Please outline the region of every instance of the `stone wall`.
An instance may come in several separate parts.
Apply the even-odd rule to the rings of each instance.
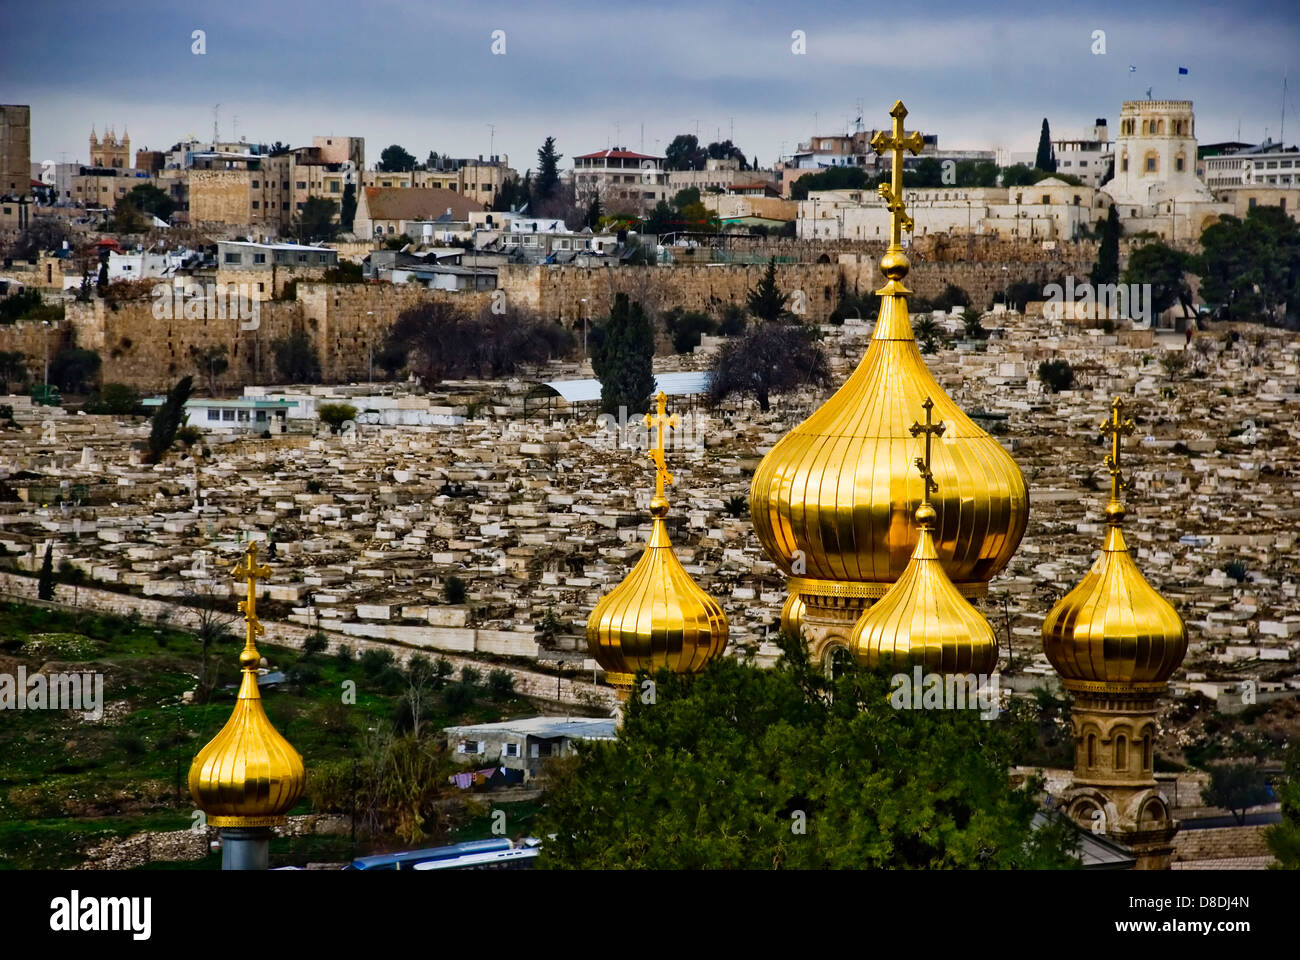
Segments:
[[[1244,858],[1272,857],[1264,835],[1270,826],[1264,825],[1251,825],[1240,827],[1228,827],[1191,830],[1183,829],[1176,834],[1173,862],[1192,862],[1212,860],[1232,860]]]
[[[147,620],[163,619],[181,629],[197,627],[197,612],[183,604],[86,587],[55,584],[55,606],[70,610],[75,600],[78,608],[125,616],[134,613]],[[566,672],[558,681],[554,675],[512,666],[503,667],[513,676],[515,690],[521,694],[555,702],[611,709],[617,701],[613,688],[593,684],[583,672]],[[468,665],[482,672],[485,668],[483,661],[451,653],[438,642],[441,630],[453,639],[480,632],[453,628],[422,627],[421,647],[415,649],[324,629],[330,640],[329,653],[346,644],[356,657],[369,648],[391,651],[400,664],[422,650],[435,650],[452,664],[455,672]],[[298,649],[316,629],[281,621],[263,620],[266,630],[265,643]],[[0,571],[0,594],[30,602],[37,602],[38,579]],[[486,635],[472,647],[476,652],[501,654],[499,631],[480,631]]]

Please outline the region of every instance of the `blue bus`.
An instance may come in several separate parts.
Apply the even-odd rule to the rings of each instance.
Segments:
[[[530,837],[516,843],[504,838],[455,844],[441,847],[369,856],[356,859],[342,869],[348,870],[413,870],[496,869],[523,869],[532,867],[539,852],[540,841]]]

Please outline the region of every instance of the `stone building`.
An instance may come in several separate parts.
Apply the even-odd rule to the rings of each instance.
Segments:
[[[93,127],[89,137],[89,150],[90,166],[94,167],[116,169],[130,169],[132,165],[129,134],[125,130],[120,140],[112,129],[108,130],[102,140],[98,138]]]
[[[30,138],[30,106],[24,105],[0,104],[0,196],[26,196],[29,192],[31,173]]]

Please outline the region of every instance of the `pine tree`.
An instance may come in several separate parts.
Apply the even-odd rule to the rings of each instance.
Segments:
[[[1042,125],[1035,163],[1035,168],[1048,173],[1054,173],[1057,168],[1053,150],[1048,121],[1045,117]]]
[[[1097,261],[1090,275],[1090,280],[1093,285],[1117,283],[1119,278],[1119,239],[1121,231],[1117,209],[1113,203],[1109,209],[1108,217],[1102,228],[1101,238]]]
[[[534,206],[550,200],[555,194],[559,184],[559,175],[558,166],[561,155],[555,150],[555,137],[548,136],[541,148],[537,151],[539,170],[533,185],[532,197],[535,202]]]
[[[52,544],[47,543],[41,568],[39,573],[38,584],[38,599],[51,602],[54,598],[54,580],[52,560]]]
[[[785,295],[781,293],[776,281],[775,258],[772,256],[764,276],[755,289],[748,294],[747,303],[750,312],[759,320],[773,322],[781,319],[786,314]]]
[[[626,293],[618,293],[604,329],[603,338],[593,352],[592,367],[601,383],[601,412],[617,416],[624,407],[629,415],[648,412],[654,385],[652,362],[655,341],[653,326],[639,303],[630,301]]]
[[[340,209],[340,226],[343,231],[352,232],[357,204],[356,186],[350,183],[345,186]]]

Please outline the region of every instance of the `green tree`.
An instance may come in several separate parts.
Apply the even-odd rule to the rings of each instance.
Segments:
[[[51,602],[54,598],[54,580],[52,556],[52,544],[47,542],[42,563],[38,577],[38,599]]]
[[[1031,185],[1035,183],[1043,176],[1042,172],[1029,167],[1023,164],[1017,164],[1001,169],[1002,186],[1006,187]]]
[[[991,188],[996,186],[999,171],[997,165],[991,161],[982,161],[965,160],[957,162],[955,172],[956,186],[971,188]]]
[[[11,384],[24,384],[28,378],[27,359],[25,354],[21,351],[0,351],[0,392],[9,393]]]
[[[677,171],[698,170],[704,169],[708,156],[707,151],[701,148],[696,135],[682,134],[674,137],[665,150],[665,169]]]
[[[390,173],[403,172],[409,172],[414,170],[416,163],[415,157],[398,144],[393,144],[383,149],[381,153],[380,161],[377,167],[377,171]]]
[[[665,327],[672,341],[674,351],[680,354],[691,353],[700,343],[703,335],[713,333],[717,326],[708,315],[697,311],[686,311],[677,306],[663,316]]]
[[[936,352],[941,338],[939,326],[932,313],[927,311],[920,312],[914,322],[914,333],[920,349],[923,354],[932,354]]]
[[[890,706],[889,679],[850,666],[832,681],[809,664],[797,641],[783,636],[784,658],[771,670],[721,657],[695,678],[662,671],[655,677],[653,704],[634,694],[615,740],[580,743],[574,758],[553,762],[548,770],[548,796],[539,831],[547,837],[538,866],[554,869],[877,869],[881,868],[1062,869],[1077,867],[1077,830],[1055,819],[1035,830],[1040,808],[1034,789],[1014,789],[1007,776],[1018,731],[968,710],[895,710]]]
[[[1282,820],[1266,832],[1266,841],[1278,862],[1277,867],[1283,869],[1300,870],[1300,741],[1293,741],[1285,754],[1282,780],[1279,786],[1279,796]]]
[[[1201,237],[1201,253],[1192,268],[1202,278],[1200,293],[1206,301],[1219,306],[1219,315],[1230,320],[1279,323],[1284,314],[1293,319],[1300,317],[1300,226],[1279,206],[1268,205],[1251,208],[1244,219],[1226,215],[1205,230]]]
[[[776,279],[775,257],[773,255],[762,278],[753,290],[748,293],[746,302],[750,313],[757,319],[764,322],[775,322],[787,316],[786,304],[787,296],[780,291]]]
[[[616,295],[609,319],[602,325],[603,335],[593,352],[592,363],[594,372],[601,383],[601,412],[617,416],[621,408],[625,408],[628,415],[645,413],[649,408],[654,385],[652,365],[655,342],[654,329],[640,303],[630,301],[626,293]]]
[[[139,406],[139,395],[135,389],[120,383],[108,383],[103,385],[99,391],[87,401],[83,408],[87,413],[123,416],[134,414]]]
[[[1044,118],[1042,124],[1035,162],[1036,168],[1047,173],[1055,173],[1057,166],[1047,118]]]
[[[871,180],[863,169],[849,166],[829,167],[817,173],[803,175],[791,185],[791,197],[795,200],[803,200],[807,198],[810,191],[848,189],[852,190],[869,188]]]
[[[980,311],[969,307],[963,311],[962,316],[965,338],[973,340],[985,339],[987,332],[982,326],[982,317]]]
[[[344,423],[355,420],[357,413],[357,408],[351,404],[343,403],[325,403],[318,408],[318,414],[320,421],[330,427],[332,433],[337,433]]]
[[[455,605],[463,604],[466,600],[467,590],[465,582],[459,577],[453,574],[444,581],[443,590],[444,599],[448,604]]]
[[[1090,274],[1090,282],[1095,285],[1116,283],[1119,278],[1119,241],[1122,230],[1117,209],[1112,203],[1102,229],[1097,261]]]
[[[537,152],[538,162],[538,172],[533,184],[532,192],[533,210],[539,205],[548,202],[556,196],[559,185],[559,161],[563,155],[556,151],[554,136],[548,136]]]
[[[733,395],[753,395],[763,412],[769,411],[772,394],[789,391],[806,384],[825,386],[829,383],[829,368],[827,358],[812,329],[801,324],[761,323],[751,328],[744,336],[727,343],[717,355],[710,383],[710,396],[715,403]]]
[[[85,394],[93,385],[99,374],[101,359],[98,353],[92,350],[69,345],[59,350],[50,361],[49,379],[63,393]]]
[[[1121,279],[1124,284],[1150,284],[1150,302],[1148,306],[1152,313],[1153,318],[1178,303],[1183,305],[1185,316],[1190,315],[1192,307],[1192,294],[1185,277],[1189,259],[1187,255],[1160,242],[1152,242],[1132,251]]]
[[[1074,381],[1074,372],[1068,361],[1059,358],[1040,362],[1038,369],[1038,377],[1054,394],[1072,388]]]
[[[192,376],[185,376],[170,389],[164,401],[158,408],[151,419],[151,428],[145,460],[151,464],[158,464],[173,444],[178,430],[187,420],[185,405],[192,393],[193,381]]]
[[[680,211],[689,206],[701,203],[699,188],[691,187],[680,190],[673,198],[672,206]]]
[[[1268,803],[1272,797],[1267,781],[1262,771],[1252,763],[1227,763],[1208,766],[1209,781],[1202,790],[1202,800],[1208,806],[1223,808],[1231,812],[1239,825],[1244,825],[1246,812],[1249,808]]]
[[[297,330],[285,337],[273,341],[272,348],[277,368],[284,379],[292,383],[318,383],[321,378],[321,364],[311,336],[304,330]]]
[[[340,228],[346,232],[352,232],[357,204],[356,184],[349,183],[345,186],[342,198],[340,212]]]
[[[334,201],[323,197],[311,197],[305,201],[297,219],[297,231],[300,242],[308,243],[332,240],[337,230],[334,220],[338,207]]]
[[[134,187],[126,196],[130,203],[141,213],[156,216],[161,220],[168,221],[175,209],[175,201],[169,196],[167,192],[151,184],[141,184]]]

